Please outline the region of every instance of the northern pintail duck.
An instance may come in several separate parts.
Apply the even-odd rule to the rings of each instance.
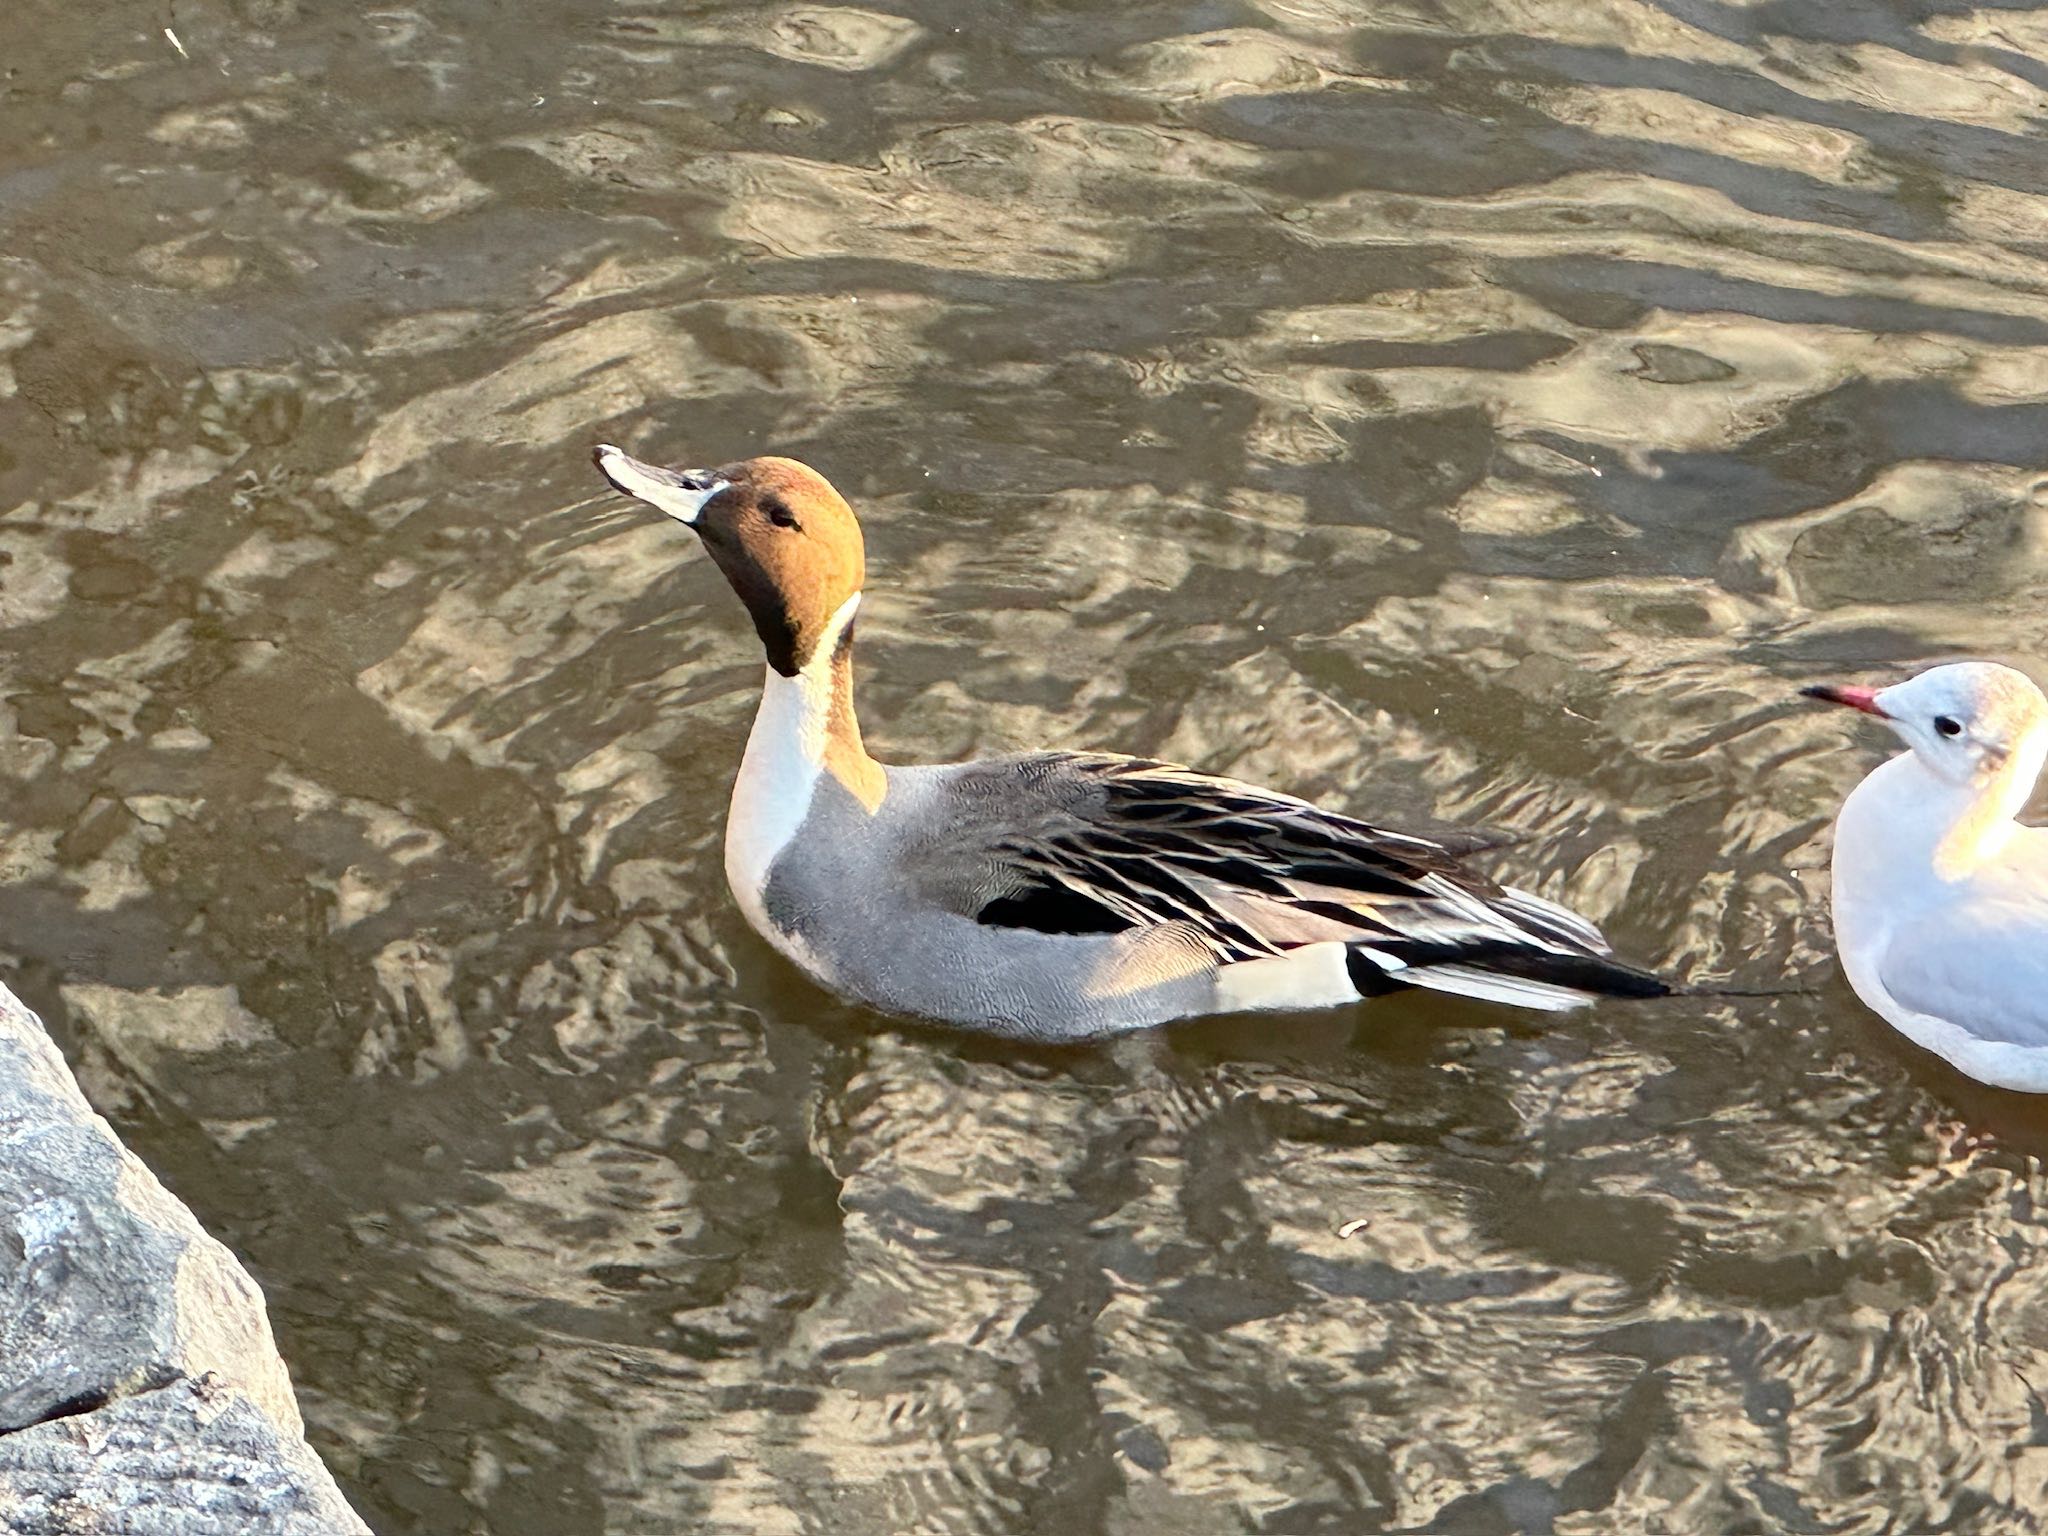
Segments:
[[[728,881],[747,920],[777,949],[823,986],[880,1010],[1036,1041],[1098,1037],[1212,1013],[1323,1008],[1416,986],[1545,1011],[1579,1006],[1599,994],[1649,997],[1668,990],[1657,978],[1614,961],[1597,928],[1574,913],[1464,867],[1439,842],[1374,827],[1277,792],[1143,758],[1046,750],[946,766],[884,766],[866,751],[854,708],[850,651],[864,579],[863,535],[849,506],[819,473],[788,458],[760,457],[710,470],[659,469],[606,444],[594,456],[610,484],[693,529],[750,612],[767,658],[764,692],[735,783],[724,849]]]
[[[2048,1091],[2048,831],[2016,823],[2048,758],[2048,700],[2024,673],[1992,662],[1941,665],[1886,689],[1822,685],[1804,689],[1806,695],[1855,709],[1883,721],[1909,748],[1872,771],[1848,796],[1837,819],[1832,862],[1832,909],[1838,953],[1856,995],[1897,1030],[1981,1082],[2028,1091]]]

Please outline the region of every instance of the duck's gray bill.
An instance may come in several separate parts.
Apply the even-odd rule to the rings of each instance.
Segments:
[[[680,471],[652,465],[636,459],[614,445],[600,444],[594,449],[593,460],[602,474],[618,490],[643,502],[687,525],[693,525],[707,502],[730,483],[709,470]]]

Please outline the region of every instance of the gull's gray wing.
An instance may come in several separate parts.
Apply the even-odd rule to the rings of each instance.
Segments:
[[[2048,1046],[2048,899],[2017,886],[2006,892],[1987,894],[1909,921],[1893,939],[1877,965],[1878,979],[1899,1006],[1954,1024],[1980,1039],[2033,1047]]]

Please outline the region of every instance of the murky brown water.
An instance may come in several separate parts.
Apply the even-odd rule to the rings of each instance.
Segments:
[[[26,1],[9,13],[0,93],[0,935],[14,984],[57,1023],[96,1100],[263,1280],[319,1446],[379,1533],[1458,1532],[2040,1530],[2048,1504],[2044,1111],[1948,1076],[1861,1013],[1831,964],[1822,899],[1825,819],[1882,744],[1791,688],[1959,650],[2042,658],[2048,394],[2048,22],[2038,10],[1800,0],[1034,3],[314,6],[296,0]],[[1383,819],[1487,822],[1529,834],[1495,866],[1598,914],[1633,955],[1794,995],[1608,1007],[1551,1028],[1428,997],[1318,1019],[1215,1022],[1091,1051],[1039,1055],[902,1029],[814,993],[742,927],[715,852],[759,669],[744,616],[685,536],[600,500],[586,447],[604,435],[666,460],[791,451],[823,467],[867,514],[874,589],[863,612],[869,741],[905,760],[1030,744],[1120,746],[1257,778]]]

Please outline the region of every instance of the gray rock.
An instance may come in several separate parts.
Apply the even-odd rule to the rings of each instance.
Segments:
[[[0,1530],[55,1536],[76,1532],[192,1536],[367,1532],[303,1439],[300,1415],[256,1285],[234,1259],[118,1140],[88,1104],[35,1015],[0,986]]]
[[[0,1438],[0,1520],[8,1531],[53,1536],[200,1536],[241,1536],[245,1533],[306,1536],[365,1531],[304,1441],[286,1436],[249,1396],[210,1374],[116,1400],[95,1411],[58,1418]]]

